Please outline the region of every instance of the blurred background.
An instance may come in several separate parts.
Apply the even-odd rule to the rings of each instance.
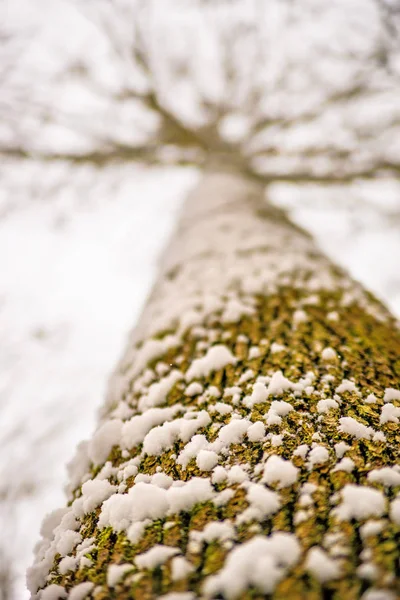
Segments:
[[[123,349],[127,333],[134,324],[156,274],[157,258],[172,232],[181,203],[211,155],[219,156],[264,179],[267,199],[288,210],[294,220],[313,234],[321,248],[380,298],[400,317],[400,47],[399,29],[400,3],[396,0],[332,0],[329,4],[314,0],[164,0],[0,0],[0,588],[0,600],[28,599],[24,579],[44,514],[64,503],[65,466],[79,441],[91,435],[110,372]]]

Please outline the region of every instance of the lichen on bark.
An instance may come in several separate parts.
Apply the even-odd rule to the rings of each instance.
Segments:
[[[283,214],[263,205],[259,186],[235,175],[212,174],[192,193],[148,306],[113,377],[100,425],[114,421],[122,436],[107,450],[108,436],[103,439],[104,460],[93,460],[93,439],[73,469],[69,509],[63,515],[73,514],[76,521],[55,530],[44,541],[28,577],[34,597],[40,598],[42,590],[58,584],[61,595],[71,593],[81,582],[93,582],[87,598],[151,599],[175,592],[186,598],[358,599],[370,590],[379,589],[390,598],[400,594],[399,557],[400,517],[393,507],[400,489],[399,448],[400,393],[400,339],[398,324],[375,299],[319,253],[309,236],[291,225]],[[160,490],[167,505],[157,517],[140,519],[130,513],[114,527],[107,522],[105,505],[116,496],[128,495],[138,483]],[[281,539],[283,551],[266,549],[265,562],[235,573],[233,556],[253,540],[276,540],[279,533],[288,534]],[[157,546],[177,549],[187,568],[177,575],[172,556],[149,568],[141,567],[137,558]],[[168,407],[177,411],[133,436],[137,443],[129,444],[126,425],[140,414]],[[110,482],[113,491],[92,510],[83,510],[81,501],[86,500],[83,484],[89,480]],[[210,486],[202,501],[189,495],[177,511],[171,498],[192,481],[208,480]],[[66,552],[60,551],[65,530],[79,531],[80,540]],[[224,348],[225,363],[206,361],[210,348]],[[121,579],[110,580],[110,565],[127,565]],[[207,470],[198,459],[202,450],[205,462],[216,453],[218,462]],[[167,425],[159,435],[160,448],[150,444],[149,434]],[[186,436],[183,427],[199,418],[199,427]],[[267,470],[270,457],[283,458],[277,469]],[[360,491],[376,492],[364,506]],[[133,536],[131,526],[142,522],[142,532]],[[189,369],[197,364],[199,374],[188,378]],[[168,387],[167,377],[177,371],[176,381]],[[296,547],[285,563],[285,548]],[[215,532],[209,525],[218,523],[225,528]],[[94,538],[86,552],[82,541]],[[61,566],[71,556],[71,569]]]

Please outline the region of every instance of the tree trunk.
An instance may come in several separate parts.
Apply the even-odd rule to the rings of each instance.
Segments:
[[[162,262],[160,278],[114,375],[98,429],[89,443],[82,443],[70,468],[70,504],[45,520],[34,566],[29,569],[28,582],[34,598],[152,599],[189,600],[196,598],[356,599],[381,600],[400,595],[399,559],[400,507],[399,429],[400,405],[400,338],[398,326],[382,305],[324,257],[307,234],[290,223],[283,213],[265,203],[262,186],[243,175],[221,171],[207,173],[185,203],[178,229]]]

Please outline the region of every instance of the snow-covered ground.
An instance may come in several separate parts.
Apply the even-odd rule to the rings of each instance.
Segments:
[[[17,577],[13,600],[29,597],[24,588],[24,575],[44,514],[64,502],[65,464],[71,457],[77,443],[93,431],[97,407],[101,405],[107,378],[123,348],[128,329],[134,324],[156,272],[156,259],[172,230],[181,201],[198,176],[194,170],[162,169],[148,171],[128,166],[118,172],[119,185],[114,194],[110,194],[105,181],[93,180],[94,192],[83,200],[78,189],[71,188],[68,194],[61,190],[49,201],[25,201],[0,219],[0,435],[2,451],[0,465],[1,548],[7,553],[1,558],[7,569],[11,566]],[[400,292],[397,258],[400,254],[399,227],[372,216],[362,203],[356,213],[332,203],[293,201],[294,195],[288,191],[275,195],[280,203],[289,207],[297,221],[316,233],[322,247],[391,305],[400,316]],[[21,178],[21,190],[27,185]]]

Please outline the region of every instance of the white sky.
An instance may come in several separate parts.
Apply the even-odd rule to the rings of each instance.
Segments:
[[[13,207],[0,218],[0,441],[2,449],[0,468],[0,493],[5,481],[11,501],[0,515],[0,528],[18,575],[15,600],[29,597],[24,588],[24,575],[44,514],[63,502],[62,486],[65,481],[64,464],[71,458],[75,445],[93,431],[96,409],[101,405],[107,378],[123,348],[126,335],[137,317],[156,272],[156,259],[171,232],[180,203],[197,176],[194,170],[162,169],[147,171],[129,166],[116,173],[113,169],[91,176],[88,194],[72,181],[46,198],[31,195],[31,184],[37,174],[36,170],[21,172],[10,166],[0,188],[0,208]],[[369,193],[357,191],[364,198],[354,210],[339,193],[332,199],[308,189],[300,195],[291,188],[282,188],[273,195],[281,205],[288,207],[296,220],[312,232],[323,249],[382,298],[400,315],[400,279],[398,265],[400,253],[399,219],[384,219],[364,197]],[[25,64],[53,70],[67,57],[95,45],[96,56],[102,53],[101,43],[93,27],[68,4],[57,0],[8,0],[5,6],[8,22],[18,28],[32,27],[35,33],[24,57]],[[374,193],[389,210],[398,211],[400,204],[398,187],[382,186]],[[46,167],[40,175],[42,179],[51,178],[50,168]],[[113,192],[109,186],[116,181],[118,185]],[[25,486],[27,494],[21,498],[21,488]]]

